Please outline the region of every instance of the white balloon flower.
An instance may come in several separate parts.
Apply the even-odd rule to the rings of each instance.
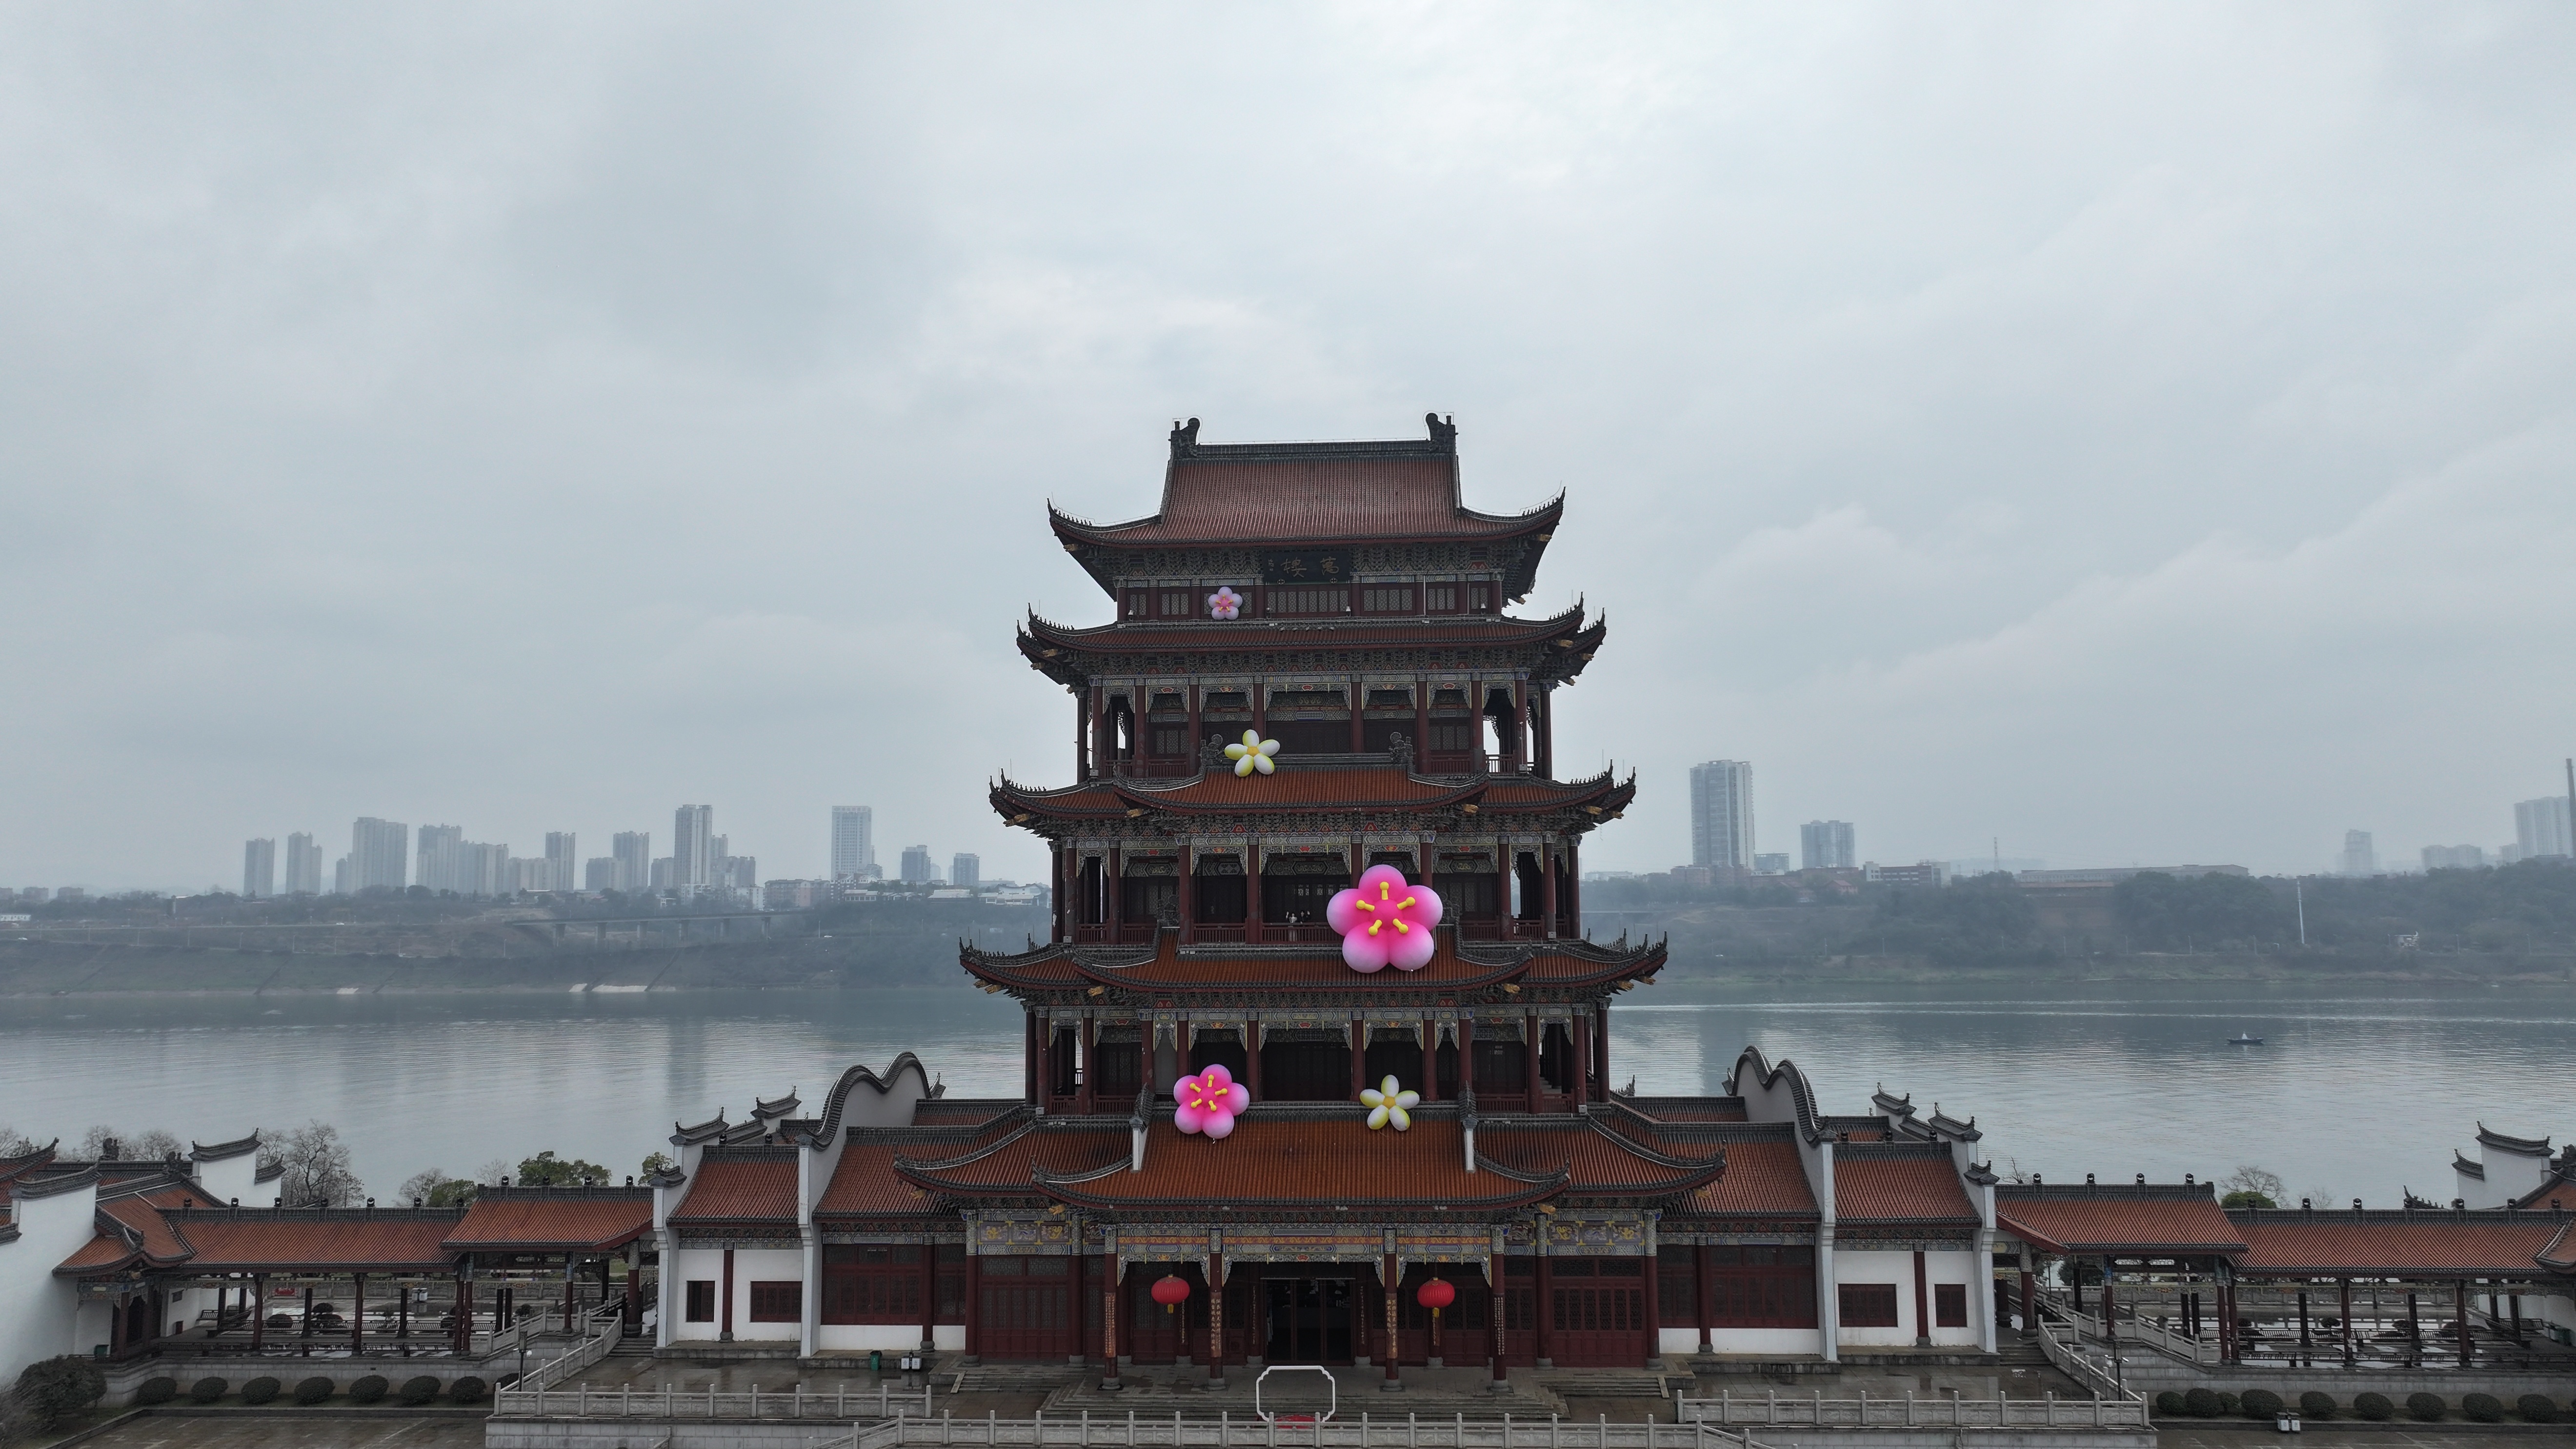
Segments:
[[[1421,1101],[1418,1092],[1401,1090],[1396,1076],[1387,1075],[1378,1088],[1364,1089],[1359,1093],[1360,1102],[1371,1109],[1366,1122],[1371,1130],[1377,1130],[1391,1124],[1400,1132],[1410,1130],[1409,1110]]]
[[[1240,743],[1224,746],[1224,756],[1235,761],[1234,772],[1237,776],[1249,776],[1256,771],[1265,775],[1273,773],[1275,769],[1274,757],[1280,748],[1278,740],[1263,740],[1256,730],[1245,730]]]

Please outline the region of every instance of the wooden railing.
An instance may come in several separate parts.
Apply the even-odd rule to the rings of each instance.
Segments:
[[[831,1393],[804,1390],[728,1392],[667,1389],[636,1391],[629,1384],[610,1389],[589,1386],[509,1388],[496,1395],[495,1412],[499,1416],[678,1419],[782,1419],[927,1418],[931,1412],[931,1387],[898,1393],[881,1383],[874,1392],[851,1392],[845,1385]]]

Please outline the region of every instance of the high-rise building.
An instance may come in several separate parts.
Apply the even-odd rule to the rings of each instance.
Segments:
[[[836,806],[831,808],[831,838],[830,847],[831,875],[835,880],[862,877],[875,863],[872,839],[872,808],[867,806]]]
[[[275,839],[250,839],[245,844],[242,896],[254,899],[270,897],[275,893]]]
[[[545,857],[549,863],[549,883],[544,889],[568,893],[574,890],[577,878],[576,837],[575,832],[550,832],[546,835]]]
[[[2439,869],[2477,869],[2486,865],[2484,849],[2475,845],[2427,846],[2420,849],[2424,868],[2428,871]]]
[[[1834,820],[1810,821],[1801,826],[1801,862],[1804,869],[1851,868],[1857,864],[1854,828],[1850,822]]]
[[[583,877],[583,889],[595,895],[610,890],[623,889],[616,884],[619,863],[614,857],[595,857],[585,863]]]
[[[974,888],[980,885],[980,857],[974,853],[954,853],[948,884],[952,886],[968,888]]]
[[[374,817],[360,817],[353,825],[352,874],[351,894],[379,886],[401,891],[407,883],[407,826]]]
[[[712,828],[712,807],[705,805],[681,805],[675,812],[674,870],[673,889],[708,885],[711,881],[715,850]]]
[[[1753,865],[1755,842],[1750,762],[1719,760],[1693,766],[1690,775],[1693,864],[1718,868],[1749,870]]]
[[[2347,830],[2343,849],[2338,856],[2337,874],[2350,877],[2369,877],[2379,873],[2372,833],[2364,830]]]
[[[623,893],[642,891],[655,888],[649,832],[618,832],[612,836],[612,857],[616,863],[611,887]]]
[[[1790,856],[1784,853],[1757,853],[1754,857],[1754,870],[1757,875],[1786,875],[1790,869]]]
[[[649,890],[658,891],[674,890],[677,877],[676,863],[673,857],[657,857],[651,863],[649,877]]]
[[[905,883],[923,883],[935,881],[937,876],[931,855],[926,845],[905,846],[901,857],[900,880]]]
[[[465,842],[460,851],[461,866],[457,890],[461,895],[490,897],[513,893],[517,887],[511,872],[511,854],[508,844]]]
[[[355,894],[357,876],[354,856],[344,855],[334,862],[332,894],[346,896]]]
[[[434,893],[451,892],[468,894],[463,882],[463,840],[461,827],[452,825],[422,825],[417,832],[417,858],[414,881]]]
[[[287,837],[284,890],[288,895],[319,895],[321,891],[322,855],[310,832],[294,832]]]
[[[2560,857],[2576,855],[2576,848],[2571,847],[2569,800],[2563,796],[2551,796],[2517,803],[2514,807],[2519,858]]]

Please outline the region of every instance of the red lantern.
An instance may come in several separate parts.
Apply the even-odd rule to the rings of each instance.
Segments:
[[[1455,1287],[1446,1280],[1435,1278],[1422,1284],[1417,1291],[1417,1301],[1422,1306],[1436,1314],[1453,1303],[1457,1296]]]
[[[1184,1280],[1174,1275],[1166,1275],[1152,1284],[1150,1293],[1154,1301],[1165,1306],[1168,1312],[1174,1312],[1191,1294],[1190,1285]]]

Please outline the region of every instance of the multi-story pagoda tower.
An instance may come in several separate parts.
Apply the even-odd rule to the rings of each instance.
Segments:
[[[1223,1062],[1259,1101],[1347,1100],[1390,1073],[1432,1102],[1471,1096],[1481,1111],[1567,1112],[1605,1094],[1609,1064],[1602,1002],[1660,967],[1661,948],[1591,945],[1580,926],[1579,842],[1632,799],[1633,777],[1553,778],[1553,693],[1578,678],[1606,632],[1578,606],[1548,619],[1513,617],[1562,514],[1563,497],[1523,514],[1484,514],[1463,503],[1454,426],[1434,414],[1424,440],[1280,444],[1202,444],[1196,420],[1174,427],[1161,507],[1152,517],[1102,527],[1051,511],[1054,533],[1112,600],[1115,622],[1075,629],[1032,616],[1018,639],[1025,657],[1074,696],[1075,784],[1052,790],[1002,781],[990,795],[998,812],[1049,841],[1056,903],[1052,945],[1025,957],[969,957],[970,972],[1021,997],[1030,1014],[1029,1089],[1048,1111],[1119,1112],[1207,1062]],[[1329,899],[1377,864],[1436,891],[1446,909],[1429,966],[1364,975],[1344,965],[1324,913]],[[1274,773],[1240,773],[1222,750],[1245,739],[1277,742]]]

